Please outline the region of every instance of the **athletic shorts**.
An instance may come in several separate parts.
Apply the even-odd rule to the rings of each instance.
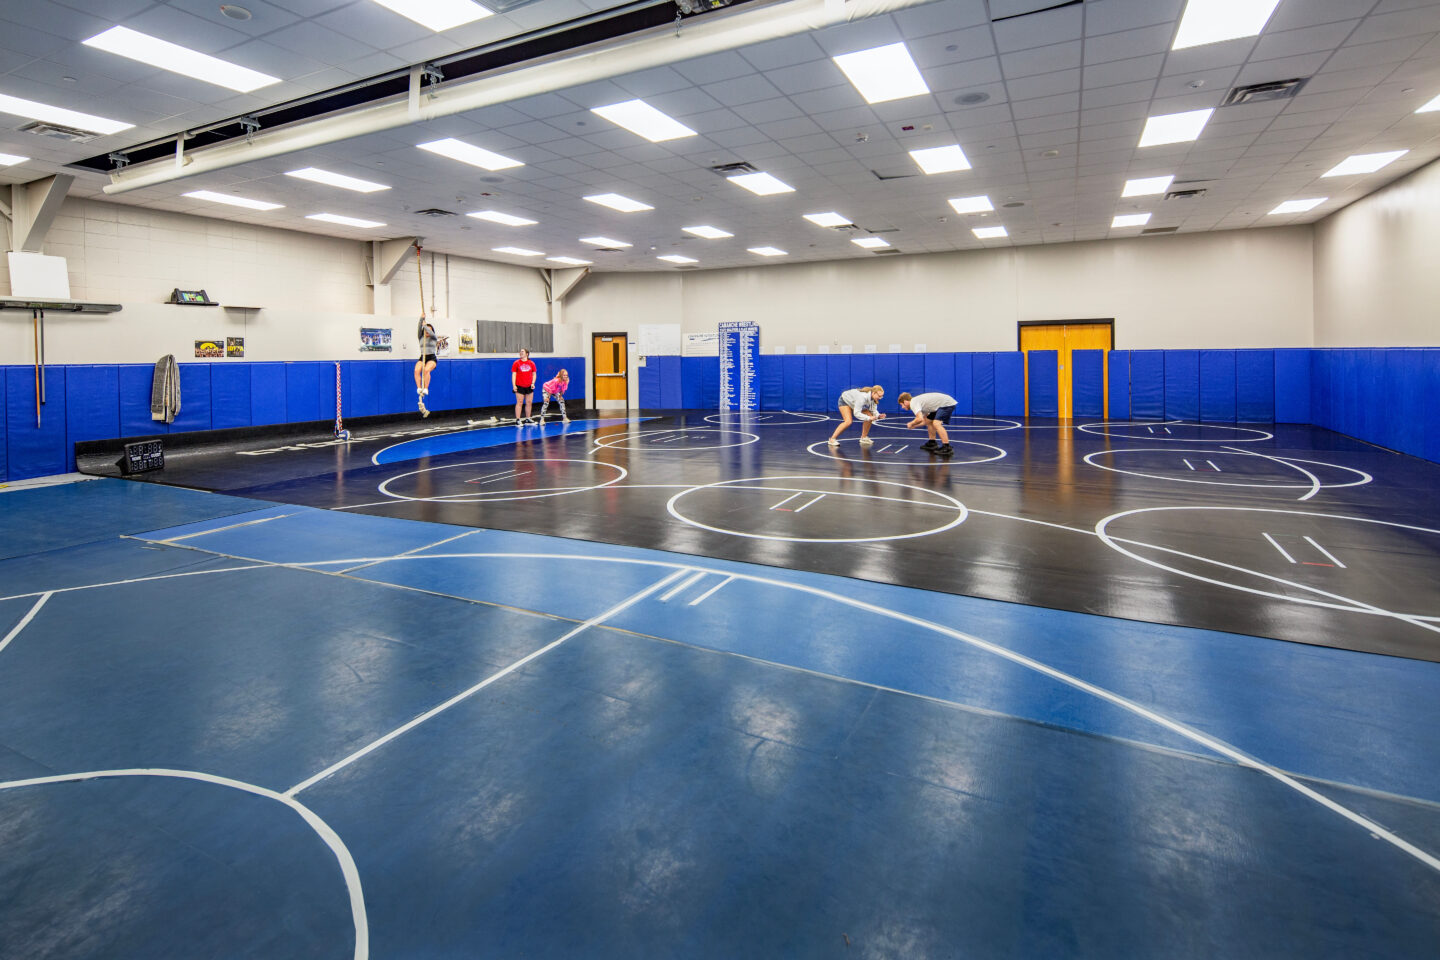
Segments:
[[[437,355],[422,355],[420,358],[420,362],[423,364],[429,362],[438,362]]]
[[[926,416],[929,421],[948,424],[950,418],[955,408],[954,404],[941,407]]]
[[[532,395],[534,391],[533,386],[520,386],[518,385],[514,387],[513,392],[520,395]]]

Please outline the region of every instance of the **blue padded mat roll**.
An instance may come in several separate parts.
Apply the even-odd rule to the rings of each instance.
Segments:
[[[638,402],[641,409],[646,410],[658,409],[662,407],[661,396],[660,356],[648,356],[645,365],[638,368]]]
[[[1312,350],[1306,348],[1278,349],[1273,351],[1274,365],[1274,421],[1281,423],[1311,423],[1312,386],[1311,375]]]
[[[784,356],[782,366],[784,376],[783,391],[784,409],[794,411],[805,410],[805,356]]]
[[[781,356],[762,354],[759,359],[760,410],[779,410],[783,408],[783,365]]]
[[[1104,356],[1106,351],[1102,349],[1082,349],[1071,351],[1072,375],[1072,414],[1073,418],[1098,419],[1104,416]]]
[[[916,394],[925,392],[925,384],[926,354],[903,353],[897,355],[897,378],[896,387],[892,389],[889,385],[884,385],[887,390],[898,395],[898,392],[907,391]]]
[[[200,431],[212,429],[211,408],[211,388],[210,365],[202,363],[183,363],[179,365],[181,387],[181,410],[170,427],[172,432]]]
[[[896,396],[904,390],[899,384],[898,368],[899,370],[898,355],[892,354],[875,354],[874,359],[874,373],[870,383],[865,385],[880,385],[887,391],[888,396]]]
[[[45,403],[41,405],[40,426],[36,425],[36,393],[35,370],[33,366],[5,366],[7,471],[10,479],[22,479],[68,472],[72,469],[72,453],[66,442],[65,367],[49,365],[44,372]]]
[[[995,391],[995,415],[1004,417],[1023,416],[1025,411],[1025,379],[1024,356],[1019,350],[994,353]]]
[[[76,442],[120,437],[119,391],[117,366],[112,364],[102,365],[69,365],[65,370],[66,443],[71,449]],[[246,400],[248,404],[248,376]],[[0,478],[5,475],[0,468]],[[248,405],[246,415],[248,423]]]
[[[212,425],[215,430],[251,426],[251,375],[244,365],[217,364],[210,366],[211,389]]]
[[[666,409],[677,409],[683,407],[682,363],[680,356],[666,356],[660,358],[660,406]]]
[[[971,353],[957,353],[952,355],[954,370],[954,389],[951,394],[956,400],[956,414],[969,415],[973,413],[973,382],[974,374]]]
[[[971,354],[972,368],[972,402],[973,414],[977,416],[993,416],[995,412],[995,375],[994,354],[989,352],[979,352]]]
[[[1137,419],[1163,419],[1165,415],[1165,352],[1158,350],[1135,350],[1130,352],[1130,392],[1131,416]],[[1112,419],[1117,416],[1112,408],[1111,415]]]
[[[1237,419],[1241,421],[1272,422],[1275,418],[1275,350],[1236,350],[1236,391]]]
[[[1108,374],[1107,383],[1109,408],[1108,418],[1114,420],[1126,420],[1132,416],[1131,391],[1131,351],[1111,350],[1108,357]]]
[[[950,353],[925,354],[924,365],[924,392],[939,392],[955,397],[955,355]]]
[[[1206,421],[1232,422],[1236,420],[1237,403],[1236,368],[1236,350],[1201,350],[1199,360],[1199,419]]]
[[[1057,350],[1031,350],[1024,354],[1027,360],[1028,412],[1030,416],[1059,417],[1059,355]]]
[[[826,367],[826,396],[833,400],[846,390],[859,384],[852,379],[851,368],[851,358],[847,355],[830,355],[825,357]]]
[[[805,411],[822,412],[833,406],[838,393],[833,397],[829,396],[828,368],[827,357],[823,355],[808,355],[805,359]]]
[[[1199,419],[1199,350],[1166,350],[1164,362],[1165,397],[1164,406],[1166,419],[1187,420]]]

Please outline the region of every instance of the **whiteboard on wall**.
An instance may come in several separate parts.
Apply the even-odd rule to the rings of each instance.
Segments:
[[[681,354],[681,328],[679,324],[639,324],[639,352],[642,356],[661,355],[669,356]]]
[[[7,257],[11,284],[11,296],[53,299],[71,299],[66,259],[34,253],[10,252]]]

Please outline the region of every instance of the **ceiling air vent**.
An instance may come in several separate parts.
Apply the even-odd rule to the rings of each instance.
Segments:
[[[893,247],[881,249],[872,251],[873,254],[879,256],[900,254],[902,251]]]
[[[1226,106],[1286,99],[1295,97],[1307,82],[1309,78],[1295,78],[1286,80],[1254,84],[1233,88],[1220,106]]]
[[[1148,228],[1141,230],[1141,235],[1167,234],[1177,232],[1178,226]]]
[[[909,172],[887,173],[883,173],[877,170],[871,169],[871,173],[877,180],[884,181],[903,179],[917,176],[918,174]]]
[[[1199,188],[1195,189],[1175,190],[1166,193],[1164,199],[1167,200],[1190,200],[1197,199],[1204,196],[1208,191],[1204,188]]]
[[[415,211],[416,214],[435,218],[456,216],[457,215],[453,212],[437,208],[427,208]]]
[[[41,136],[63,140],[76,143],[84,143],[96,139],[100,134],[57,124],[35,121],[18,128],[21,132],[26,132]]]
[[[738,162],[728,163],[711,166],[709,169],[718,174],[723,176],[727,176],[759,172],[758,168],[747,162],[742,161]]]

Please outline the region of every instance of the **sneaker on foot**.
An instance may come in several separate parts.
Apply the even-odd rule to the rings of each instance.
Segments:
[[[932,438],[922,445],[922,448],[928,450],[936,450],[939,446],[938,442]]]
[[[838,446],[839,440],[834,438],[830,438],[827,442],[829,446],[834,447]]]
[[[567,416],[562,418],[562,422],[565,423],[569,423],[571,419]]]
[[[865,446],[869,446],[873,444],[873,439],[866,437],[862,437],[859,441],[860,445]]]
[[[953,455],[953,448],[947,443],[937,448],[935,452],[938,455],[944,457],[949,457]]]

